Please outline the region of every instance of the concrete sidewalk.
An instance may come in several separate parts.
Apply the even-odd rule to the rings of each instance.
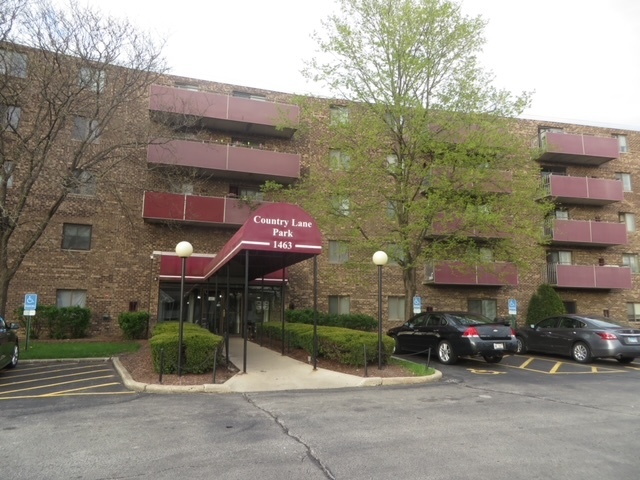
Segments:
[[[210,393],[257,392],[291,390],[327,389],[387,385],[426,383],[439,380],[442,375],[438,370],[434,375],[423,377],[361,377],[319,368],[314,371],[312,366],[251,342],[247,342],[247,362],[246,373],[242,373],[244,353],[244,340],[240,338],[229,338],[229,360],[242,371],[222,384],[210,384],[186,386],[147,384],[134,381],[116,357],[113,362],[126,387],[135,391],[154,393]]]

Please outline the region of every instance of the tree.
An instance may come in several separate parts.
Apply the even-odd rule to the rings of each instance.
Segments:
[[[561,298],[551,285],[545,284],[541,284],[532,296],[527,309],[526,320],[527,325],[534,324],[547,317],[564,314],[567,311]]]
[[[540,223],[549,205],[539,200],[539,172],[532,166],[530,150],[520,137],[511,133],[515,119],[531,101],[528,92],[517,96],[491,86],[492,76],[478,65],[477,56],[483,44],[484,20],[464,16],[455,2],[448,0],[339,0],[340,12],[323,22],[324,32],[315,35],[321,54],[308,63],[305,76],[329,88],[335,98],[329,101],[305,100],[311,126],[308,134],[320,135],[327,122],[331,124],[323,141],[331,147],[324,166],[311,168],[293,194],[317,219],[329,234],[349,242],[351,252],[360,251],[362,261],[370,264],[371,253],[381,248],[402,268],[405,298],[411,299],[416,293],[416,269],[440,260],[459,260],[461,267],[483,263],[489,268],[501,260],[520,261],[525,266],[524,248],[542,241]],[[412,302],[406,301],[406,317],[411,314]]]
[[[109,191],[118,198],[117,182],[110,175],[122,166],[144,160],[144,149],[149,137],[147,122],[142,122],[131,112],[144,111],[149,87],[165,70],[161,45],[128,21],[103,15],[100,11],[71,2],[61,8],[46,0],[10,0],[0,4],[0,182],[0,314],[5,314],[9,285],[29,252],[36,245],[56,214],[71,195],[99,188],[106,195]]]

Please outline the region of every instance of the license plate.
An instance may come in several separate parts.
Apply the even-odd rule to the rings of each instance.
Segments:
[[[628,343],[638,343],[638,337],[630,337],[626,340],[628,340]]]
[[[504,350],[504,344],[502,343],[494,343],[493,345],[495,350]]]

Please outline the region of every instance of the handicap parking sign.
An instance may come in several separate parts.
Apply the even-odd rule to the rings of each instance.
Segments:
[[[509,315],[516,315],[517,313],[517,300],[515,299],[509,299],[508,302],[508,311]]]
[[[25,294],[24,307],[24,316],[31,316],[35,315],[36,307],[37,309],[38,298],[37,294],[33,293],[28,293],[30,294]]]

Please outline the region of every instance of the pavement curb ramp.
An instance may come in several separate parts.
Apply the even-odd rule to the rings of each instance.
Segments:
[[[135,381],[117,357],[113,357],[112,362],[116,370],[121,377],[125,387],[133,391],[147,393],[167,394],[176,393],[247,393],[253,391],[249,389],[236,390],[228,385],[235,377],[247,375],[243,373],[238,373],[223,384],[177,385],[149,384]],[[430,383],[438,381],[442,378],[442,373],[437,369],[433,375],[412,377],[365,377],[355,384],[345,386],[348,387],[369,387],[399,385],[409,385]],[[320,382],[315,389],[331,389],[337,387],[324,385]],[[315,388],[301,388],[306,391]],[[265,390],[260,389],[255,391],[265,391]],[[274,391],[279,389],[273,388]]]

